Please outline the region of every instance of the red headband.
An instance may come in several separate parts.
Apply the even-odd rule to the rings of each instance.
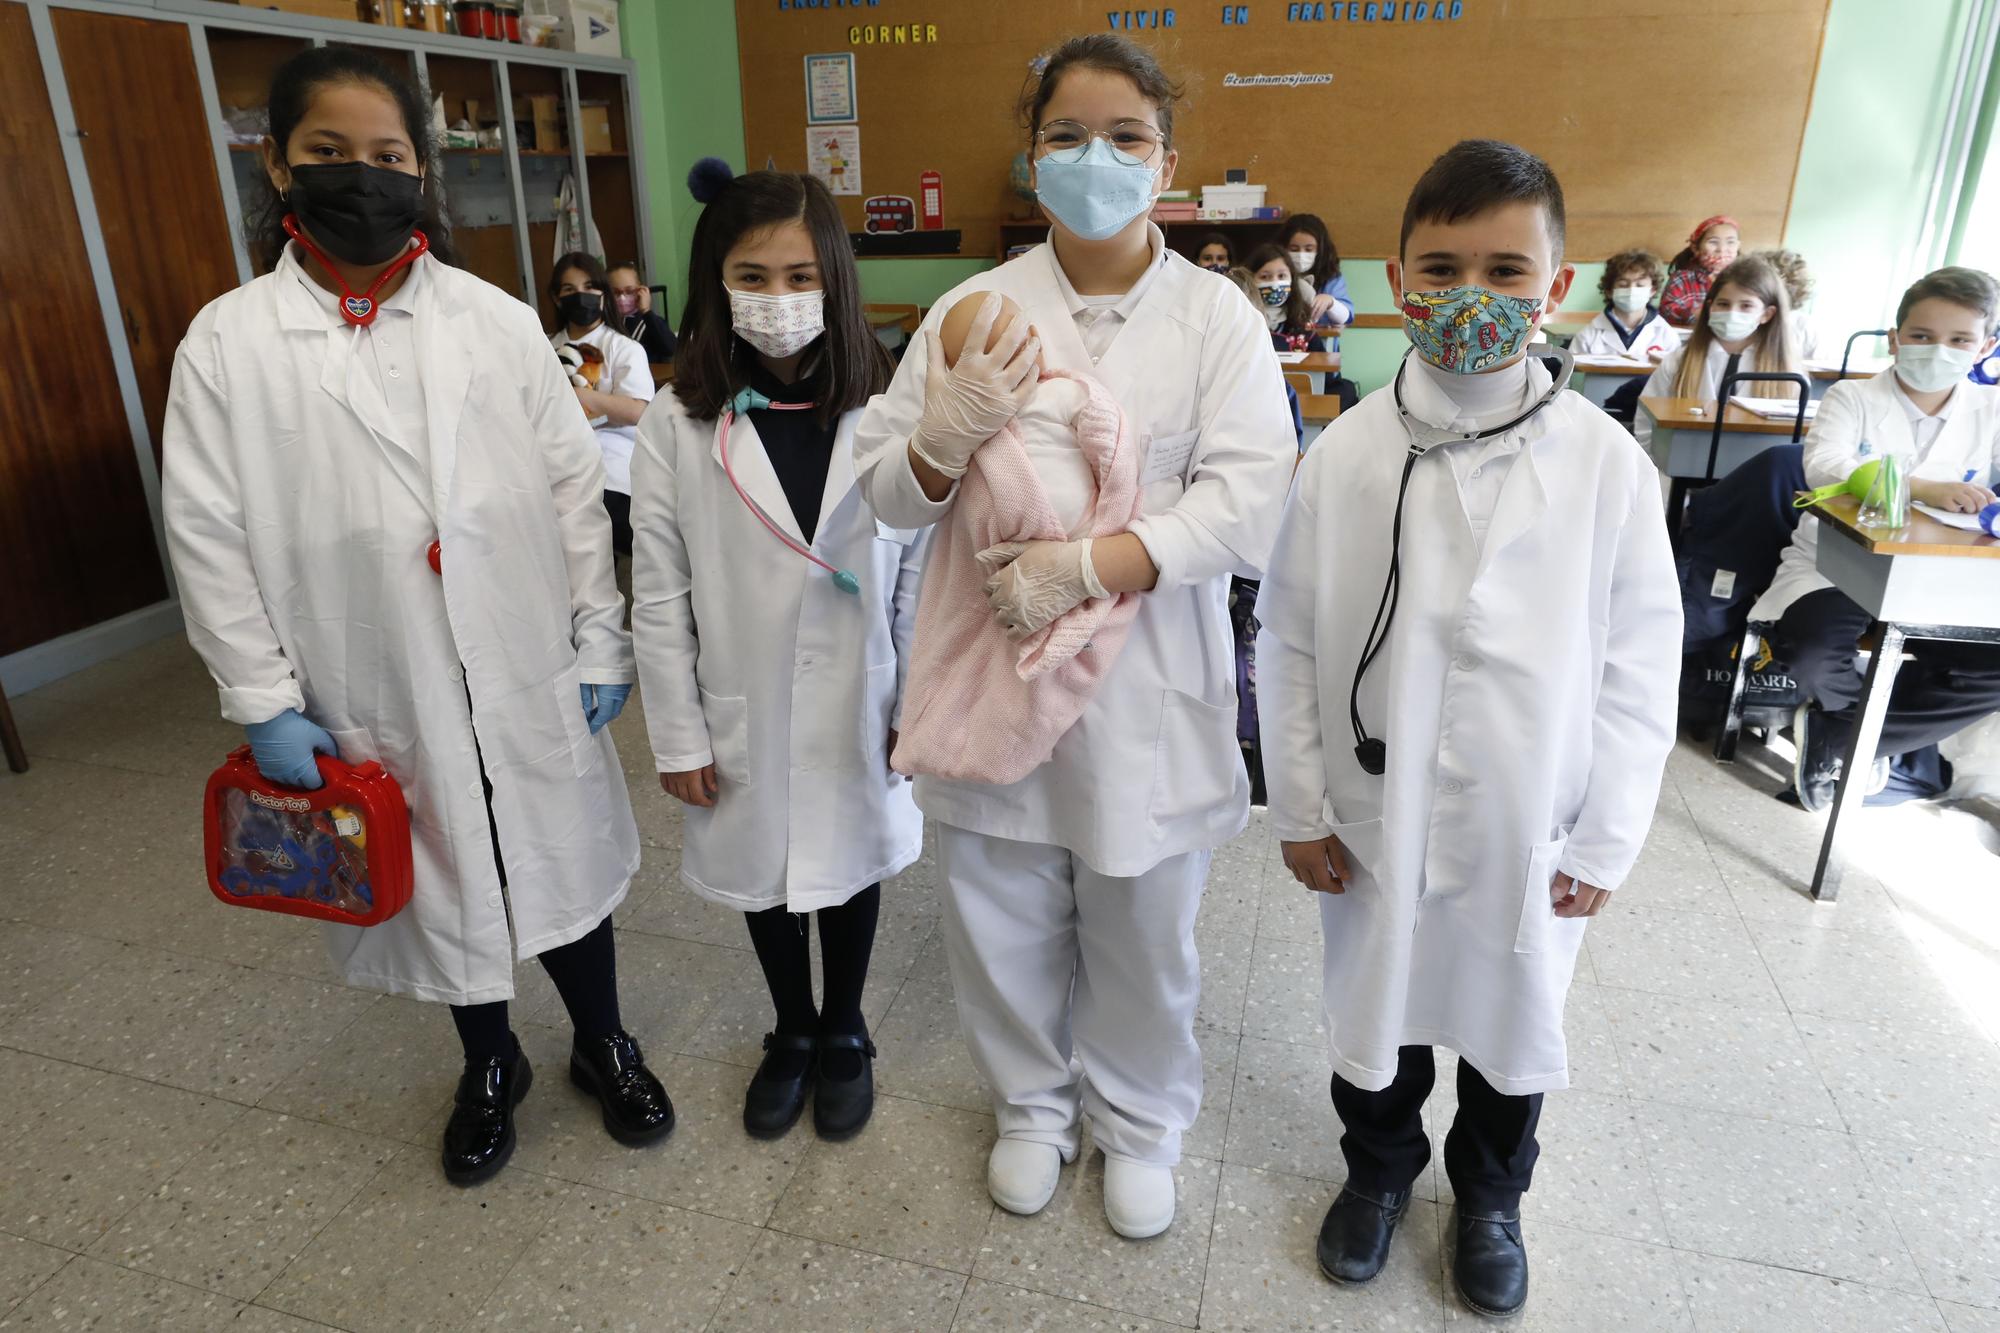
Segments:
[[[1741,230],[1735,219],[1728,215],[1715,215],[1698,224],[1690,234],[1687,244],[1690,249],[1698,245],[1705,234],[1717,225],[1725,225]]]

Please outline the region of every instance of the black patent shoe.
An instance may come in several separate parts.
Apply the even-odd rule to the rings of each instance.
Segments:
[[[865,1034],[832,1034],[819,1037],[821,1050],[851,1050],[861,1057],[859,1074],[846,1080],[827,1077],[825,1062],[822,1058],[814,1090],[814,1118],[816,1131],[823,1139],[840,1140],[851,1137],[863,1128],[872,1114],[875,1099],[871,1064],[878,1051]]]
[[[446,1178],[455,1185],[470,1186],[490,1179],[504,1167],[515,1149],[514,1108],[524,1099],[533,1083],[530,1063],[517,1046],[513,1057],[467,1062],[443,1136],[442,1161]]]
[[[1393,1234],[1412,1197],[1409,1190],[1375,1194],[1345,1186],[1323,1219],[1316,1246],[1317,1261],[1323,1274],[1334,1281],[1350,1284],[1367,1283],[1378,1275],[1386,1262]]]
[[[675,1111],[665,1089],[644,1063],[643,1056],[634,1039],[622,1030],[606,1037],[574,1039],[569,1073],[571,1082],[600,1101],[605,1129],[615,1139],[629,1146],[641,1146],[663,1140],[675,1126]]]
[[[1524,1306],[1528,1295],[1528,1267],[1518,1210],[1508,1213],[1458,1213],[1456,1220],[1456,1251],[1453,1264],[1454,1281],[1465,1304],[1480,1314],[1496,1317],[1512,1316]]]
[[[817,1040],[811,1036],[774,1032],[767,1033],[762,1041],[766,1054],[747,1089],[743,1118],[746,1131],[755,1138],[770,1139],[784,1136],[802,1115],[816,1066]]]

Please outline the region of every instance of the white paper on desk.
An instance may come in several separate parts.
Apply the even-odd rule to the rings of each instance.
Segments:
[[[1921,502],[1913,501],[1911,506],[1932,518],[1951,527],[1970,531],[1983,532],[1978,515],[1942,510]]]
[[[1282,364],[1297,364],[1302,362],[1309,352],[1302,350],[1277,351],[1277,357]]]
[[[1769,418],[1791,418],[1797,415],[1797,402],[1795,398],[1785,397],[1762,397],[1737,394],[1731,396],[1731,403],[1761,416]],[[1819,405],[1817,400],[1807,402],[1805,415],[1807,420],[1813,420]]]

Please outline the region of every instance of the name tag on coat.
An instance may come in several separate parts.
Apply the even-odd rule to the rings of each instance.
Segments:
[[[1199,436],[1198,430],[1179,434],[1149,437],[1140,480],[1141,488],[1163,480],[1174,479],[1182,481],[1184,485]]]

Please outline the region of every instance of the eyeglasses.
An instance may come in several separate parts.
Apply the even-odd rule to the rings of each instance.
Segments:
[[[1122,120],[1106,130],[1097,131],[1075,121],[1059,120],[1044,124],[1035,136],[1038,157],[1062,163],[1081,161],[1095,138],[1103,138],[1120,161],[1128,165],[1149,165],[1157,158],[1163,145],[1162,131],[1156,126],[1141,120]]]

